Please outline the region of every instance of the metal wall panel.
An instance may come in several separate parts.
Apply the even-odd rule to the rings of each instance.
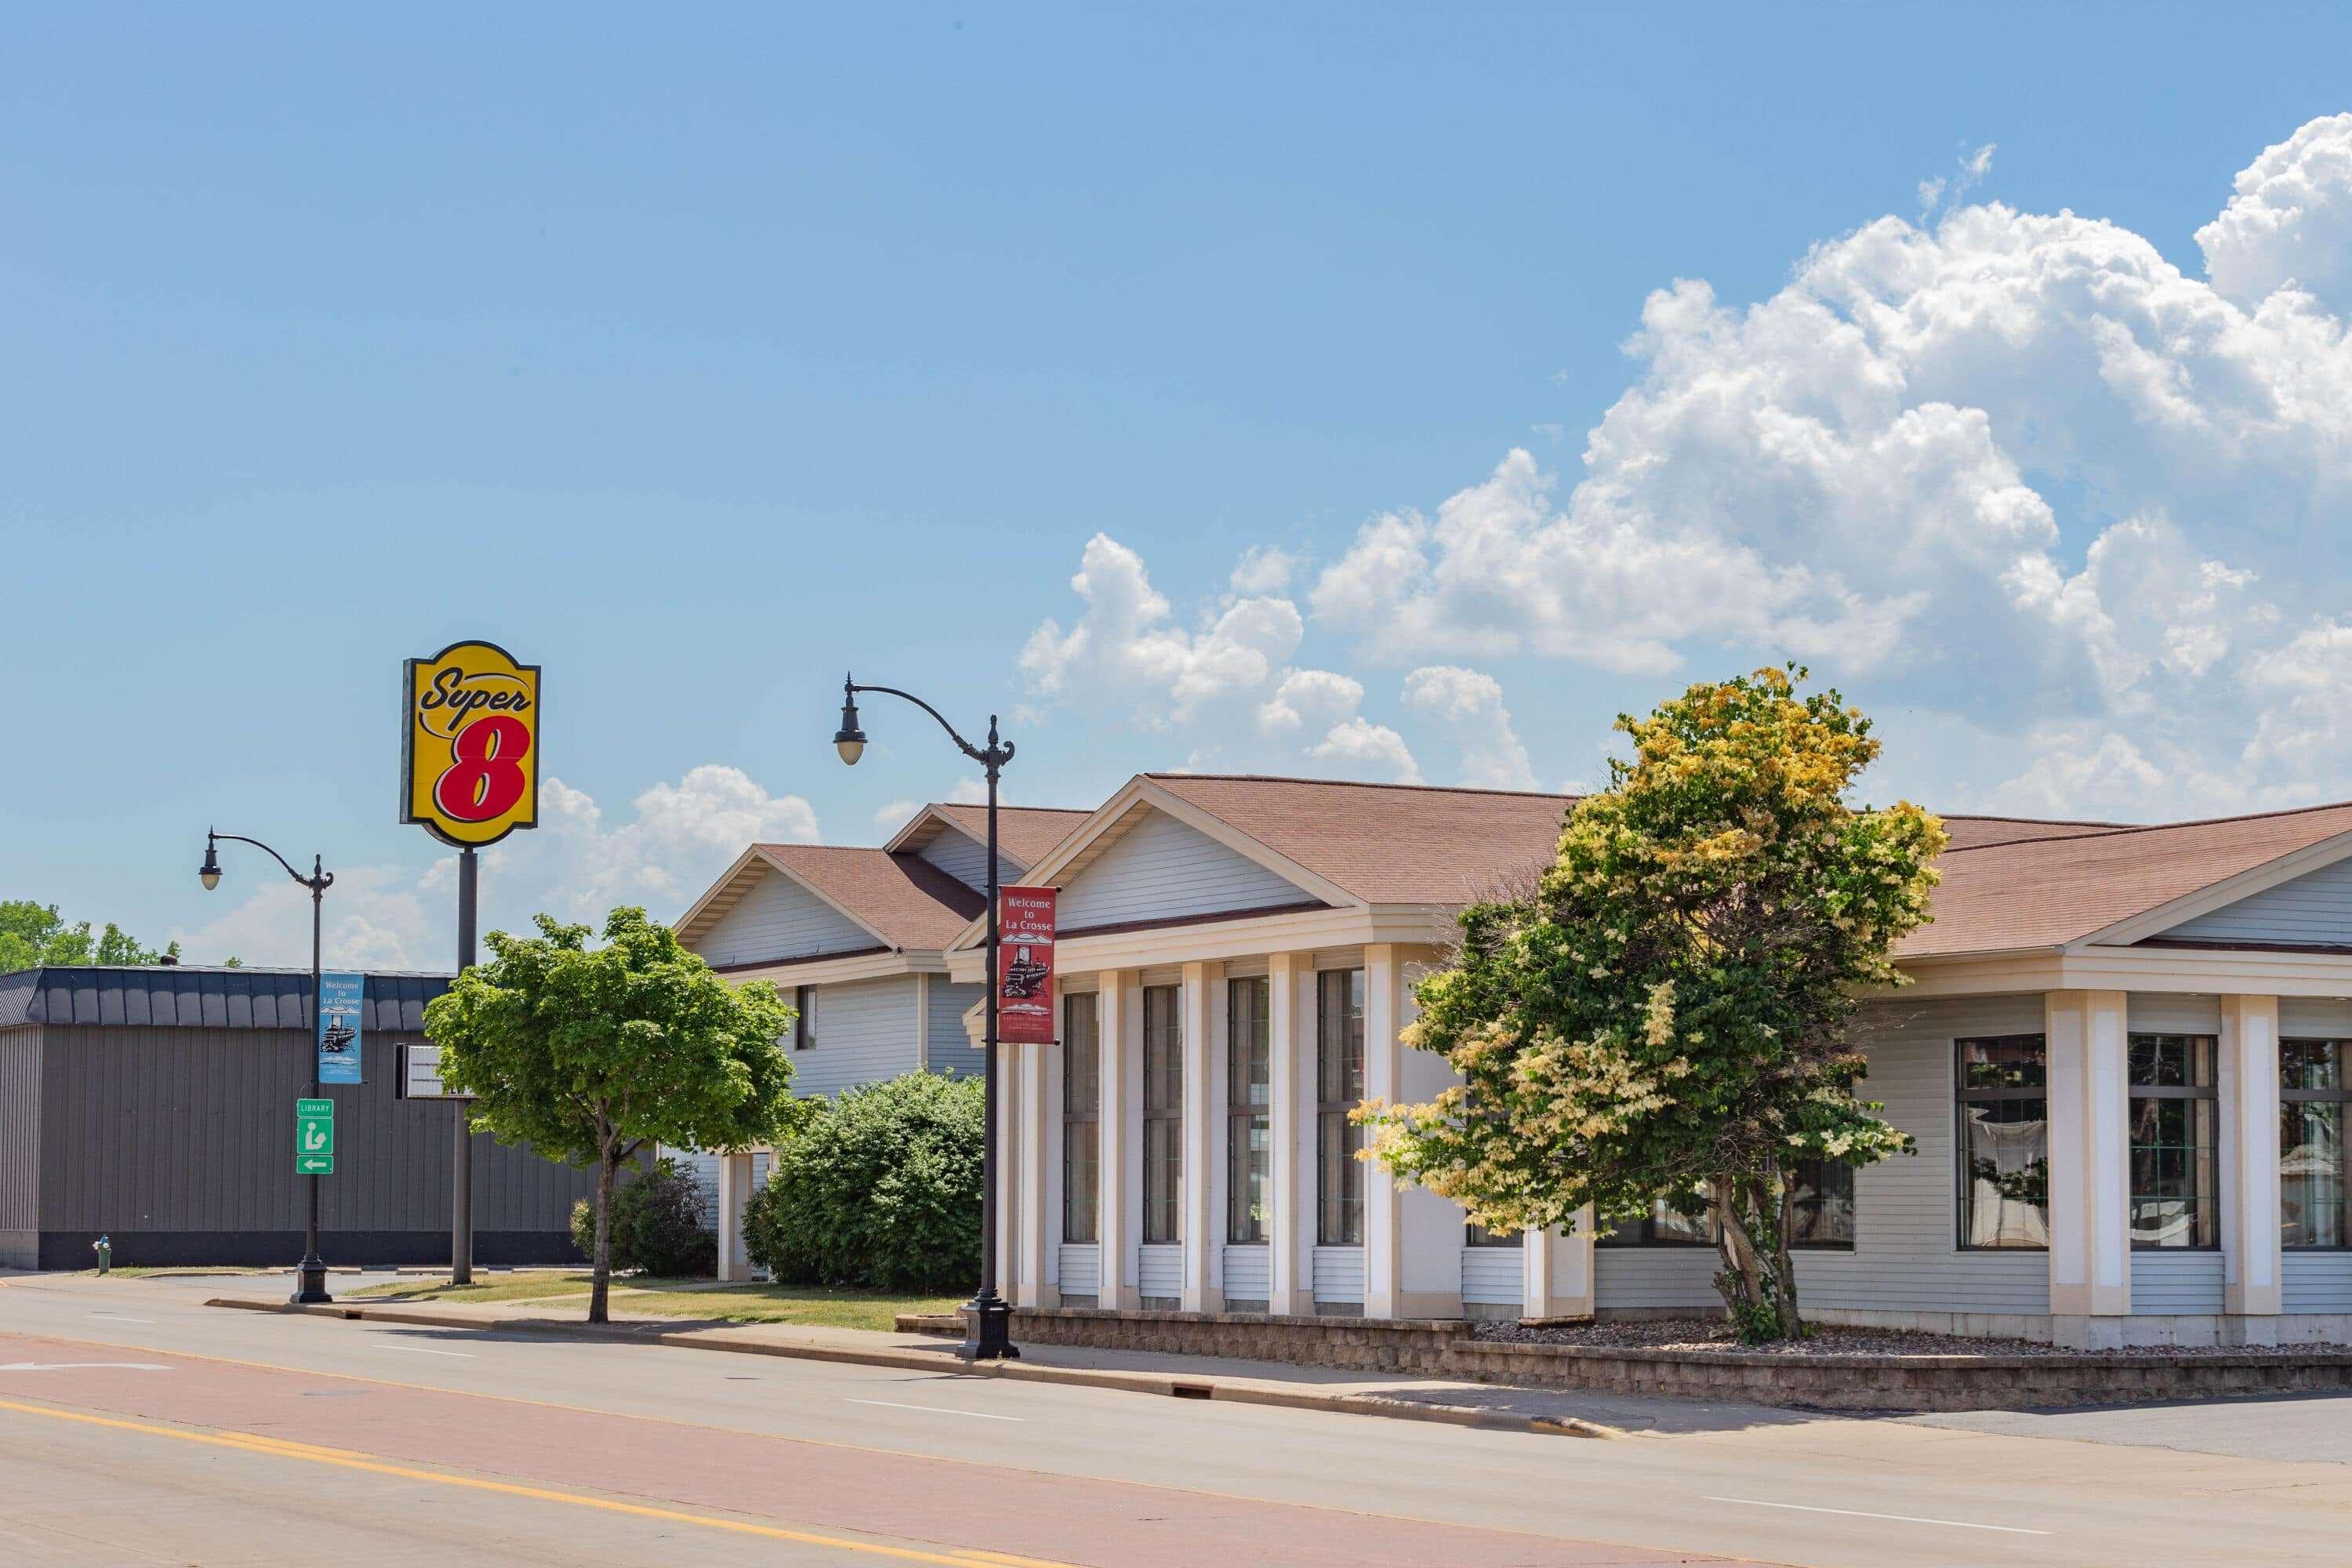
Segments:
[[[303,1225],[306,1190],[293,1170],[293,1101],[309,1091],[310,1038],[308,1030],[127,1026],[44,1030],[40,1231],[272,1233]],[[396,1100],[393,1094],[400,1044],[423,1042],[422,1035],[370,1031],[364,1039],[366,1082],[324,1090],[336,1103],[336,1173],[323,1180],[321,1215],[324,1232],[446,1232],[455,1108],[444,1102]],[[562,1231],[573,1200],[593,1191],[591,1177],[476,1135],[475,1220],[479,1231]]]
[[[36,1026],[0,1029],[0,1231],[29,1231],[37,1228],[38,1152],[40,1138],[42,1030]]]

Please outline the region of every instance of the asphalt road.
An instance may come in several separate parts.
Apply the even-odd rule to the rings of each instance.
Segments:
[[[2345,1456],[2352,1399],[2201,1406],[2233,1452],[2200,1452],[2190,1406],[2076,1417],[1951,1417],[1939,1422],[1790,1418],[1721,1411],[1667,1434],[1598,1441],[696,1351],[265,1316],[201,1307],[202,1285],[16,1277],[0,1284],[0,1559],[14,1563],[708,1563],[1197,1565],[1559,1564],[1738,1560],[1862,1568],[1888,1564],[2352,1562],[2352,1468],[2291,1456],[2317,1449]]]

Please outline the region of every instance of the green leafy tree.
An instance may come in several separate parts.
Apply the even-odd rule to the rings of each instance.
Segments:
[[[1868,721],[1832,690],[1799,696],[1795,667],[1690,689],[1646,719],[1619,718],[1634,760],[1612,763],[1611,784],[1569,814],[1554,862],[1531,891],[1466,909],[1455,963],[1417,986],[1423,1010],[1406,1041],[1444,1055],[1464,1080],[1424,1105],[1362,1107],[1358,1117],[1377,1129],[1367,1157],[1465,1205],[1474,1219],[1498,1229],[1561,1225],[1590,1203],[1602,1226],[1649,1214],[1655,1200],[1714,1221],[1722,1266],[1715,1279],[1738,1331],[1753,1341],[1802,1334],[1790,1244],[1792,1165],[1809,1156],[1861,1166],[1912,1149],[1912,1141],[1851,1092],[1865,1064],[1846,1034],[1863,992],[1904,982],[1889,956],[1895,942],[1924,922],[1945,835],[1937,818],[1906,802],[1880,811],[1850,808],[1845,794],[1880,750]]]
[[[175,941],[160,952],[149,949],[110,921],[100,934],[93,936],[89,921],[68,926],[55,904],[43,905],[29,900],[0,900],[0,973],[44,965],[71,966],[96,965],[120,966],[152,963],[166,956],[176,959],[182,950]]]
[[[440,1047],[443,1080],[453,1091],[473,1095],[472,1123],[509,1144],[528,1143],[544,1154],[597,1171],[590,1321],[606,1322],[615,1182],[621,1166],[650,1142],[720,1151],[774,1142],[793,1120],[789,1058],[779,1043],[794,1015],[766,982],[731,987],[640,909],[622,907],[607,916],[601,947],[588,947],[589,928],[537,916],[537,939],[494,931],[486,940],[493,960],[467,971],[425,1009],[425,1032]]]

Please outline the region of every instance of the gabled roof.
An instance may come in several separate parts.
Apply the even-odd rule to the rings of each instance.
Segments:
[[[0,975],[0,1028],[33,1024],[174,1026],[240,1029],[294,1029],[310,1027],[310,975],[307,969],[156,964],[131,966],[52,965]],[[363,991],[363,1029],[422,1031],[424,1005],[447,989],[451,975],[423,973],[368,973]]]
[[[754,843],[674,925],[677,937],[689,944],[707,933],[762,876],[782,874],[871,935],[877,946],[890,950],[936,952],[985,909],[985,897],[918,856],[877,848]]]
[[[1025,870],[1092,815],[1083,809],[999,806],[999,849],[1001,857]],[[884,847],[893,853],[914,853],[943,831],[953,831],[983,847],[987,839],[987,812],[984,805],[930,803],[920,808]]]
[[[942,948],[987,904],[984,896],[919,857],[871,848],[772,844],[753,847],[770,863],[818,895],[893,949],[935,951]]]
[[[2178,824],[2110,827],[2054,839],[1989,841],[1949,848],[1938,863],[1943,879],[1933,900],[1934,922],[1911,934],[1895,951],[1900,959],[2056,947],[2088,941],[2126,942],[2146,939],[2160,929],[2352,851],[2352,803]]]

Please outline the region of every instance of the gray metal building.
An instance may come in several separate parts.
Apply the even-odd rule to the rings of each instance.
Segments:
[[[92,1242],[107,1234],[119,1265],[290,1264],[300,1257],[306,1188],[293,1170],[294,1100],[309,1092],[312,1033],[309,972],[160,965],[131,968],[54,967],[0,974],[0,1268],[89,1268]],[[331,1265],[436,1262],[448,1258],[454,1105],[394,1098],[401,1044],[423,1042],[422,1008],[448,985],[446,974],[369,973],[363,999],[363,1083],[326,1087],[336,1106],[336,1173],[322,1179],[322,1254]],[[484,1264],[578,1261],[567,1228],[573,1200],[592,1194],[592,1176],[477,1134],[473,1158],[476,1259]]]

